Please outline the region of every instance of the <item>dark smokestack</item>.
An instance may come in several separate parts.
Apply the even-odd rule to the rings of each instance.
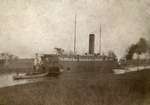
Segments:
[[[94,47],[95,39],[95,35],[94,34],[90,34],[89,37],[89,54],[94,54]]]

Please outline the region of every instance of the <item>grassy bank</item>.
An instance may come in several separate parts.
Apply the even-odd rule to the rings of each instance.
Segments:
[[[12,87],[2,88],[0,90],[0,105],[145,105],[143,104],[149,101],[145,99],[149,96],[145,93],[149,91],[148,83],[148,78],[145,78],[146,76],[148,77],[148,73],[140,72],[135,72],[137,73],[132,73],[118,76],[110,75],[112,74],[106,75],[101,75],[93,76],[88,76],[88,78],[82,78],[82,76],[81,75],[76,78],[66,77],[66,76],[58,78],[51,78],[46,80],[46,81],[35,83],[17,86]],[[68,75],[72,75],[74,74],[70,74]]]

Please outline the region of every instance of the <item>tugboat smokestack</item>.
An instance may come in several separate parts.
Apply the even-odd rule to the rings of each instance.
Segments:
[[[90,34],[89,37],[89,54],[94,54],[94,49],[95,45],[94,47],[95,39],[95,35],[94,34]]]

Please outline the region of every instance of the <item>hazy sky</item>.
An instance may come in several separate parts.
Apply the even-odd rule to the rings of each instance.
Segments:
[[[46,53],[51,53],[54,47],[59,47],[63,48],[68,51],[73,50],[74,21],[75,14],[77,14],[77,53],[84,53],[88,51],[88,41],[89,33],[94,33],[96,36],[95,48],[97,53],[99,46],[99,26],[101,23],[102,29],[102,48],[103,52],[110,50],[114,50],[117,55],[119,56],[123,55],[126,49],[131,43],[135,43],[140,37],[150,38],[150,0],[0,0],[0,52],[9,52],[22,57],[29,57],[33,56],[35,52]]]

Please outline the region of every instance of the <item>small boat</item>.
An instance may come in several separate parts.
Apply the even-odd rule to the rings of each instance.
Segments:
[[[13,76],[14,81],[15,80],[24,79],[31,79],[44,77],[48,75],[47,71],[46,73],[38,73],[24,74],[17,74]]]
[[[128,68],[124,67],[119,67],[111,69],[113,70],[114,74],[123,74],[127,72],[128,72]]]

